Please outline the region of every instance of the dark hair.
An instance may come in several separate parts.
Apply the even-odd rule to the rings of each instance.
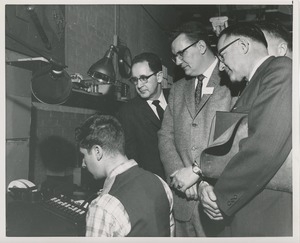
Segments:
[[[268,46],[266,39],[263,33],[259,27],[257,25],[249,23],[236,23],[238,24],[231,25],[226,28],[220,33],[219,38],[220,39],[223,35],[230,36],[242,36],[250,38],[253,40],[262,44],[266,47]]]
[[[125,146],[124,137],[124,133],[120,123],[115,117],[108,115],[103,115],[95,114],[87,119],[81,126],[75,129],[75,136],[76,140],[81,148],[86,148],[89,152],[93,145],[100,145],[104,151],[111,154],[115,154],[120,153],[124,155],[125,154],[124,150]]]
[[[277,22],[271,22],[263,21],[265,22],[261,22],[257,23],[258,27],[262,30],[267,32],[272,36],[276,38],[280,38],[284,40],[287,44],[289,50],[292,51],[292,36],[286,28],[281,24]]]
[[[173,31],[171,33],[170,38],[171,42],[177,38],[180,34],[185,34],[190,41],[193,42],[197,41],[198,40],[203,40],[206,44],[206,45],[210,47],[210,45],[208,37],[208,32],[204,26],[199,22],[195,21],[191,21],[184,23],[179,26]]]
[[[138,63],[142,62],[147,61],[150,68],[153,72],[163,71],[162,70],[162,63],[160,59],[156,54],[148,52],[144,52],[134,57],[132,62],[132,66],[137,63]]]

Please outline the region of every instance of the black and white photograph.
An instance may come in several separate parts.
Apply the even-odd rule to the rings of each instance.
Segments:
[[[1,242],[115,242],[190,241],[197,242],[299,242],[300,217],[299,212],[300,108],[299,101],[299,1],[275,1],[210,2],[206,1],[179,2],[105,2],[97,1],[79,2],[7,1],[1,4],[3,39],[2,85],[3,109],[2,129],[3,139],[3,168]]]

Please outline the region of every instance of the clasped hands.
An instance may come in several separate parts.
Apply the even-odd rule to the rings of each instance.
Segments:
[[[199,199],[202,204],[204,212],[207,214],[210,219],[215,220],[223,220],[223,217],[219,208],[216,202],[217,198],[213,190],[213,186],[210,185],[206,182],[202,182],[199,184],[198,193],[197,190],[197,185],[196,183],[200,177],[193,172],[191,166],[177,170],[170,175],[171,183],[170,181],[170,186],[179,191],[185,194],[188,199],[192,199],[196,200]]]
[[[197,187],[196,183],[200,177],[196,175],[196,174],[192,172],[192,167],[190,166],[191,167],[187,167],[177,170],[170,175],[171,183],[170,181],[170,186],[179,191],[185,194],[188,199],[198,200]]]

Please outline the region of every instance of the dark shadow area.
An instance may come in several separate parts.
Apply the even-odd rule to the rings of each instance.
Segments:
[[[65,172],[67,168],[74,167],[76,166],[77,156],[77,150],[75,145],[70,142],[59,136],[50,136],[42,140],[39,144],[39,151],[42,161],[46,168],[53,172]],[[65,194],[63,195],[71,196],[76,187],[73,183],[73,175],[57,176],[49,176],[48,174],[46,181],[43,181],[41,190],[46,198],[50,197],[54,195]]]
[[[67,168],[70,167],[74,167],[76,163],[76,146],[70,142],[61,137],[57,136],[50,136],[46,138],[39,144],[39,150],[41,157],[43,163],[44,163],[45,167],[51,170],[56,172],[63,171]]]
[[[221,78],[220,86],[225,85],[230,89],[230,90],[232,97],[235,97],[240,96],[246,85],[246,80],[242,80],[241,82],[234,82],[230,81],[230,80],[226,72],[220,72]]]
[[[175,65],[173,70],[173,74],[174,76],[173,81],[174,83],[179,80],[185,77],[185,75],[184,70],[180,67]]]

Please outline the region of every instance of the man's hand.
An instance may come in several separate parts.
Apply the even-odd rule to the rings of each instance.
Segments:
[[[187,189],[186,188],[185,194],[187,199],[194,200],[198,200],[197,186],[195,183],[194,185]]]
[[[199,185],[198,191],[198,195],[203,206],[204,210],[204,211],[208,216],[210,219],[215,220],[223,220],[223,217],[216,202],[217,198],[213,190],[213,186],[209,185],[207,182],[203,182],[203,180]]]
[[[188,167],[186,167],[176,171],[172,174],[170,175],[171,179],[171,181],[170,186],[184,193],[185,193],[186,189],[190,187],[196,183],[198,181],[199,177],[199,176],[195,174],[192,170],[192,166]]]

